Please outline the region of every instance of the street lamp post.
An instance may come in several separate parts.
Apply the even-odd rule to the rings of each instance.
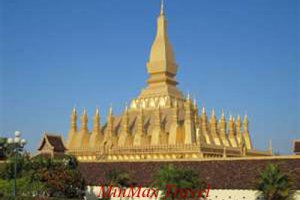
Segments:
[[[15,137],[13,138],[9,138],[8,137],[7,142],[13,149],[13,151],[15,155],[14,164],[14,181],[13,196],[16,197],[17,195],[17,183],[16,185],[17,177],[17,161],[19,152],[22,152],[24,147],[26,144],[26,140],[21,138],[21,132],[19,131],[15,131]]]

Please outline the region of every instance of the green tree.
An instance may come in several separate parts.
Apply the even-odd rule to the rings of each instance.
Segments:
[[[31,159],[29,155],[25,154],[21,154],[18,159],[18,173],[17,186],[19,195],[31,196],[36,195],[41,196],[45,196],[68,198],[83,198],[85,190],[85,185],[84,180],[81,175],[77,167],[77,162],[76,158],[71,156],[67,156],[57,159],[46,158],[41,156],[36,157]],[[12,191],[14,158],[9,158],[8,162],[1,166],[0,173],[0,191],[7,195],[11,195]]]
[[[196,174],[193,170],[176,168],[172,165],[167,165],[162,168],[155,176],[154,183],[153,181],[153,186],[159,188],[163,193],[164,199],[174,199],[178,198],[183,199],[182,195],[180,198],[177,188],[178,189],[187,189],[202,190],[203,194],[207,188],[208,188],[207,184],[203,181],[200,180],[198,174]],[[191,197],[191,193],[188,193],[186,197]],[[169,187],[173,185],[176,187]]]
[[[105,176],[106,180],[108,180],[108,187],[106,190],[106,194],[108,191],[110,186],[122,188],[123,187],[127,188],[125,187],[135,186],[135,184],[130,174],[123,170],[117,169],[112,169],[108,171]],[[102,198],[104,200],[109,199],[111,198]]]
[[[280,169],[277,165],[271,164],[269,164],[264,171],[260,173],[260,176],[258,181],[257,188],[260,191],[258,195],[263,197],[267,200],[292,200],[294,195],[294,190],[293,183],[290,177],[286,174],[282,173]]]
[[[131,178],[130,174],[122,170],[116,169],[111,169],[106,175],[106,179],[109,180],[109,184],[115,186],[124,187],[128,187],[133,184],[132,178]]]

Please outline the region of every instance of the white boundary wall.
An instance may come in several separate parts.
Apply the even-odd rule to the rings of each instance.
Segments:
[[[231,190],[227,189],[229,190],[210,190],[209,195],[206,200],[264,200],[261,198],[257,197],[258,192],[255,190]],[[100,186],[88,186],[86,192],[86,200],[98,200],[97,195],[99,195],[100,190]],[[128,198],[127,197],[119,198],[115,197],[114,199],[113,197],[110,199],[115,200],[120,200],[118,199],[127,200],[133,200],[131,199],[138,200],[156,200],[156,198]],[[295,200],[300,200],[300,190],[298,190],[296,195],[295,196]],[[148,189],[146,188],[142,188],[142,190]]]

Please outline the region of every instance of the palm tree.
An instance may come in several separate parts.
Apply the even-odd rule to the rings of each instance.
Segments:
[[[108,187],[112,186],[114,187],[118,187],[118,188],[134,186],[135,184],[129,173],[126,172],[122,170],[117,169],[113,169],[109,171],[108,172],[106,175],[106,180],[109,180]],[[110,199],[110,197],[106,198],[101,198],[104,200]]]
[[[131,185],[132,184],[132,180],[130,176],[127,172],[120,170],[114,169],[110,171],[109,171],[107,175],[107,179],[110,181],[110,185],[123,187],[127,187]]]
[[[282,173],[278,166],[273,164],[269,164],[266,168],[260,175],[258,183],[257,188],[260,191],[258,195],[263,197],[267,200],[292,200],[294,195],[294,190],[293,183],[289,176],[286,174]]]

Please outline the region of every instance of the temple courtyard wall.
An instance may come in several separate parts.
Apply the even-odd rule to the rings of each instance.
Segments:
[[[169,164],[182,168],[191,169],[198,173],[200,177],[212,186],[207,200],[263,200],[257,197],[257,191],[255,185],[260,173],[269,163],[277,164],[283,172],[289,174],[293,179],[297,191],[295,200],[300,200],[300,156],[272,156],[274,157],[246,158],[231,158],[198,160],[198,161],[181,160],[173,161],[149,161],[127,162],[80,162],[79,167],[88,185],[87,192],[87,199],[97,199],[100,190],[100,186],[109,184],[109,180],[106,180],[106,174],[113,169],[120,169],[129,173],[137,184],[145,187],[150,187],[156,173],[162,167]],[[136,199],[151,199],[149,198],[133,198]],[[111,199],[121,199],[116,197]]]
[[[97,185],[110,182],[106,178],[106,174],[113,169],[121,169],[130,174],[133,179],[136,183],[146,187],[150,185],[154,178],[155,173],[162,167],[165,165],[171,164],[177,167],[191,169],[198,173],[200,178],[201,178],[211,185],[212,189],[255,189],[255,184],[261,171],[270,163],[277,164],[283,172],[288,173],[293,178],[296,188],[300,190],[300,157],[292,156],[276,156],[272,157],[242,158],[233,158],[215,159],[192,161],[185,160],[171,161],[153,161],[121,162],[80,162],[79,168],[85,179],[88,185]]]

